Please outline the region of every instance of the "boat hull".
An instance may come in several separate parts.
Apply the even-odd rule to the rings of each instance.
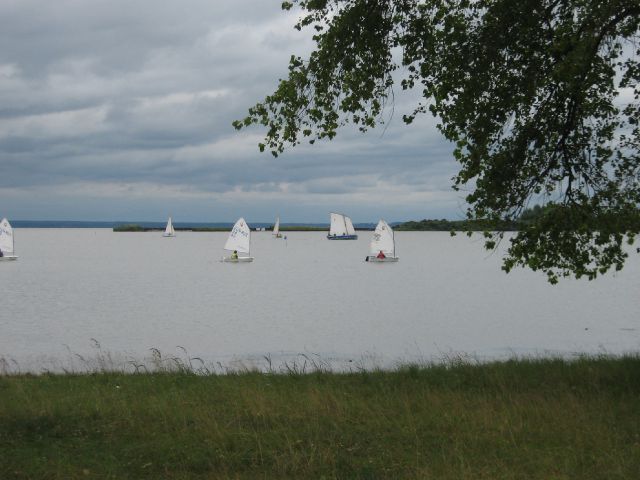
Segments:
[[[253,262],[254,258],[255,257],[241,257],[235,258],[227,257],[223,257],[221,261],[225,263],[242,263]]]
[[[175,234],[164,234],[161,236],[165,237],[172,238],[176,236]]]
[[[392,257],[388,256],[383,258],[379,258],[376,256],[367,256],[365,260],[366,261],[374,263],[378,263],[397,262],[399,259],[399,257]]]
[[[327,239],[332,240],[357,240],[358,236],[356,235],[345,235],[341,236],[333,235],[327,235]]]
[[[1,257],[0,256],[0,261],[14,261],[18,259],[18,256],[10,255],[6,255]]]

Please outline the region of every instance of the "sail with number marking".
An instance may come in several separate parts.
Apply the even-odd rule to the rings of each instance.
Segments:
[[[225,244],[224,249],[230,251],[236,251],[239,253],[243,253],[250,254],[250,231],[249,227],[243,218],[240,218],[233,227]]]
[[[279,234],[280,219],[281,218],[277,217],[273,230],[273,235],[278,236]]]
[[[381,251],[387,256],[395,256],[395,243],[393,230],[391,228],[382,218],[378,223],[374,232],[370,245],[370,253],[373,257]]]

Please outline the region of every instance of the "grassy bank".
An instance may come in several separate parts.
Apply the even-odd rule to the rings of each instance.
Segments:
[[[583,479],[637,479],[640,472],[640,357],[614,359],[514,361],[479,366],[463,364],[423,368],[407,367],[391,372],[284,374],[243,373],[220,376],[183,373],[16,376],[0,377],[0,478],[288,478]]]

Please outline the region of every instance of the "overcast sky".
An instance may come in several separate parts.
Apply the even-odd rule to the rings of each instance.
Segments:
[[[242,215],[250,222],[269,221],[278,213],[284,222],[328,222],[328,211],[344,211],[356,222],[368,222],[383,217],[390,221],[427,218],[462,218],[464,210],[463,194],[451,191],[451,178],[457,170],[450,147],[436,130],[434,120],[426,117],[408,127],[401,123],[402,113],[409,113],[415,99],[396,92],[395,113],[386,130],[378,129],[364,135],[351,130],[341,131],[333,141],[292,148],[276,159],[256,148],[264,133],[259,127],[237,133],[230,122],[246,116],[247,109],[273,91],[286,72],[289,55],[310,52],[309,32],[297,32],[293,27],[298,12],[282,12],[279,0],[0,0],[0,216],[26,220],[162,220],[171,213],[176,221],[230,222]]]

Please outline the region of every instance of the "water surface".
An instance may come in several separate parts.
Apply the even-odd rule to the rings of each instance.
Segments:
[[[163,238],[159,232],[115,233],[106,229],[16,229],[17,262],[0,263],[0,290],[3,296],[0,324],[0,357],[15,360],[22,370],[55,369],[97,354],[93,338],[119,361],[147,358],[152,347],[168,355],[183,355],[180,345],[191,355],[226,365],[260,363],[266,354],[276,361],[289,361],[304,355],[347,367],[355,363],[386,366],[399,362],[430,360],[463,353],[481,359],[520,355],[636,352],[640,346],[640,258],[633,254],[622,272],[592,281],[565,280],[551,287],[542,274],[519,270],[507,275],[500,271],[500,255],[484,252],[481,239],[436,232],[396,232],[399,263],[365,264],[370,232],[361,232],[358,241],[327,241],[323,232],[291,232],[286,241],[273,239],[269,232],[252,232],[253,264],[228,264],[219,262],[227,234],[178,232],[177,238]]]

